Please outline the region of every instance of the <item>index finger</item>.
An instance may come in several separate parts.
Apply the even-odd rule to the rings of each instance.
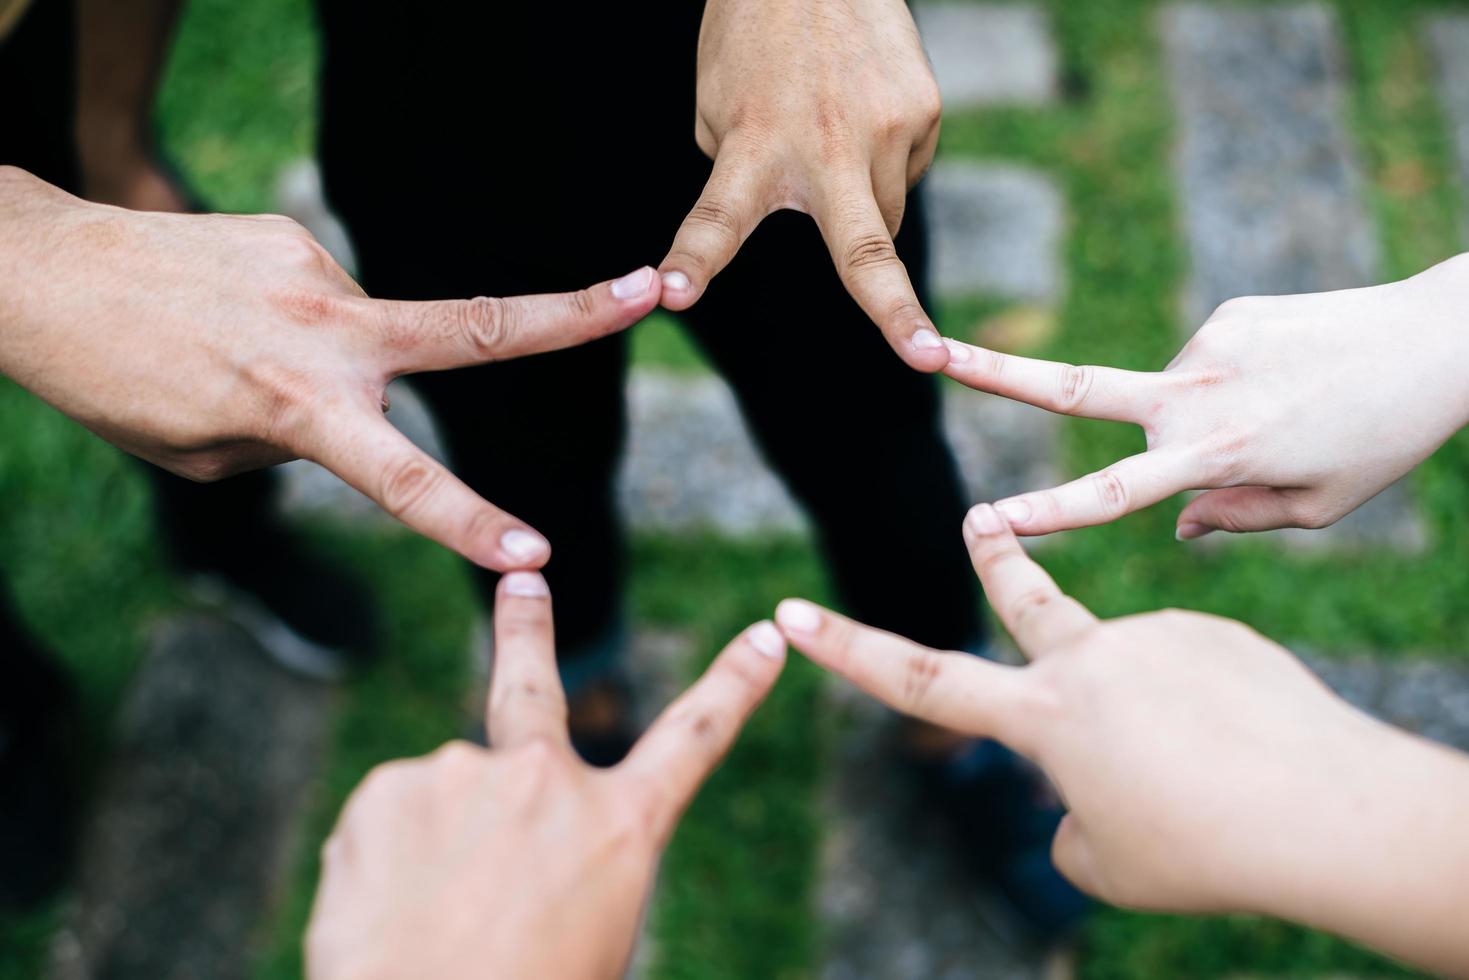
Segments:
[[[378,327],[374,335],[381,366],[392,376],[423,371],[442,370],[507,359],[580,345],[633,325],[658,305],[662,284],[649,266],[579,291],[520,296],[427,301],[365,300]]]
[[[1006,354],[945,338],[951,358],[943,374],[969,387],[995,394],[1061,414],[1096,419],[1142,423],[1160,397],[1164,386],[1158,374],[1087,365],[1074,365]]]
[[[750,234],[770,210],[765,191],[769,177],[769,164],[737,141],[726,140],[715,160],[712,172],[700,196],[680,226],[659,270],[663,286],[663,305],[671,310],[680,311],[692,306],[707,288],[710,281],[729,264]]]
[[[864,626],[804,600],[787,599],[778,606],[775,620],[790,643],[817,664],[841,676],[859,688],[898,711],[968,735],[1006,739],[1014,735],[1014,714],[1023,680],[1018,670],[968,654],[936,651],[896,635]]]
[[[537,739],[565,745],[569,742],[566,699],[556,666],[552,609],[549,589],[544,578],[537,572],[516,571],[503,576],[497,588],[493,619],[494,659],[486,713],[486,729],[491,747],[504,750]]]
[[[942,369],[951,357],[920,303],[905,267],[897,253],[869,179],[848,178],[833,184],[827,197],[813,214],[831,253],[837,271],[849,294],[876,324],[900,358],[912,368],[930,373]]]
[[[660,839],[666,839],[697,791],[731,747],[745,722],[773,687],[785,660],[785,642],[772,623],[761,621],[730,643],[694,685],[666,708],[615,771],[623,776],[641,782],[653,800],[654,817]]]
[[[300,455],[325,467],[413,530],[446,546],[478,565],[499,571],[540,567],[550,558],[550,543],[525,524],[484,500],[439,463],[395,429],[375,406],[343,407],[319,412],[312,417],[313,434]]]
[[[992,607],[1028,659],[1038,659],[1096,624],[1097,618],[1076,600],[1064,594],[1045,570],[1029,557],[999,513],[990,504],[980,504],[970,511],[964,522],[964,535],[974,567]]]

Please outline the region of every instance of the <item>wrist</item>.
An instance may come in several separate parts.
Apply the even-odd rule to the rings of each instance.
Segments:
[[[1429,339],[1425,352],[1430,353],[1445,374],[1451,411],[1459,429],[1469,425],[1469,251],[1450,258],[1399,284],[1411,292],[1413,309],[1428,331]]]

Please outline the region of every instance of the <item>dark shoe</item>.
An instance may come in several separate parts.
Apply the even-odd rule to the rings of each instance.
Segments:
[[[80,720],[73,690],[63,671],[28,638],[6,635],[0,639],[9,648],[0,653],[0,909],[27,909],[54,895],[67,879],[72,864],[77,834]]]
[[[189,565],[195,597],[249,631],[272,658],[291,671],[318,680],[337,680],[368,663],[378,655],[379,619],[377,606],[367,586],[306,548],[298,535],[272,523],[260,528],[226,552]]]
[[[921,802],[944,820],[972,870],[992,885],[1006,904],[1022,941],[1046,947],[1057,946],[1072,937],[1084,919],[1091,903],[1054,868],[1050,854],[1052,840],[1065,811],[1054,800],[1042,776],[1032,766],[996,742],[981,739],[940,760],[909,756]]]

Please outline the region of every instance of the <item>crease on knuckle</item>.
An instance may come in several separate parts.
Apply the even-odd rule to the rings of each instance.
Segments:
[[[1127,512],[1130,504],[1130,494],[1125,482],[1113,470],[1104,470],[1093,477],[1092,481],[1102,512],[1109,516],[1117,516]]]
[[[1052,589],[1039,586],[1027,590],[1013,598],[1008,604],[1008,619],[1018,625],[1033,621],[1037,617],[1043,616],[1054,607],[1059,595]]]
[[[849,273],[857,273],[871,269],[889,266],[898,261],[895,247],[890,238],[884,234],[866,233],[855,237],[844,246],[842,257],[843,266]]]
[[[923,647],[910,653],[906,660],[904,670],[903,701],[904,709],[912,713],[920,713],[927,704],[934,684],[943,672],[943,654]]]
[[[514,331],[512,306],[499,297],[479,296],[466,301],[456,307],[457,320],[456,325],[468,349],[481,359],[493,359]]]
[[[1062,365],[1060,371],[1058,408],[1064,413],[1068,414],[1080,411],[1084,408],[1090,396],[1095,380],[1095,371],[1090,365]]]
[[[595,297],[590,289],[580,289],[569,294],[568,301],[573,316],[577,321],[584,322],[592,320],[598,314],[598,307]]]
[[[394,516],[401,518],[414,512],[437,491],[442,479],[441,472],[426,459],[417,455],[404,455],[386,464],[381,485],[381,498],[385,509]]]

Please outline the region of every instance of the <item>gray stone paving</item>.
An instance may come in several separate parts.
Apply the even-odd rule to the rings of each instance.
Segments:
[[[226,980],[250,977],[257,927],[265,921],[291,871],[298,817],[308,797],[326,739],[330,690],[288,675],[270,663],[243,633],[210,617],[194,616],[170,622],[157,633],[120,715],[110,769],[83,848],[77,896],[54,943],[52,980],[106,977],[116,980]]]
[[[1424,36],[1436,62],[1439,101],[1453,137],[1459,164],[1464,243],[1469,245],[1469,13],[1439,14],[1424,22]]]
[[[1172,4],[1163,11],[1161,25],[1179,136],[1176,163],[1193,269],[1184,307],[1191,330],[1224,300],[1238,295],[1301,293],[1364,285],[1377,281],[1378,248],[1365,206],[1363,182],[1345,121],[1344,70],[1337,25],[1330,9],[1319,3],[1263,5]]]
[[[941,296],[989,295],[1004,298],[1053,302],[1059,298],[1064,280],[1061,259],[1061,243],[1065,225],[1063,197],[1052,179],[1043,172],[1018,166],[957,159],[939,159],[922,184],[931,227],[932,285]]]
[[[1037,4],[1023,3],[922,2],[914,4],[914,13],[948,112],[1002,104],[1041,105],[1055,101],[1059,92],[1058,61],[1047,14]]]

